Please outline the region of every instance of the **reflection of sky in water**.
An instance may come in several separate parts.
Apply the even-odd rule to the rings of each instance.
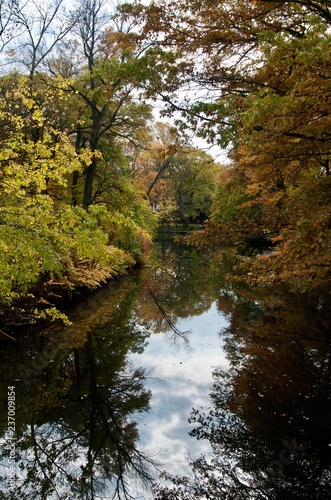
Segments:
[[[165,464],[168,471],[180,474],[187,474],[189,470],[186,464],[186,459],[189,453],[193,457],[209,451],[209,444],[205,441],[198,441],[187,434],[194,427],[187,422],[192,408],[208,407],[210,389],[212,381],[212,371],[217,366],[226,366],[225,354],[222,349],[222,340],[219,336],[219,331],[227,325],[226,319],[219,313],[214,303],[209,310],[201,315],[179,320],[175,325],[181,332],[190,330],[188,337],[190,345],[188,349],[179,337],[177,347],[171,339],[173,332],[166,334],[152,334],[148,341],[148,345],[142,355],[131,355],[131,360],[137,365],[152,371],[152,376],[147,385],[152,391],[152,409],[140,422],[139,427],[141,442],[148,450],[157,452],[157,460]]]

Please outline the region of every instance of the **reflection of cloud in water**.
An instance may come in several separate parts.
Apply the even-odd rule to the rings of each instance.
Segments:
[[[208,407],[209,403],[209,394],[212,381],[212,371],[217,366],[224,366],[226,362],[219,331],[228,324],[214,304],[208,311],[199,316],[181,320],[176,323],[176,327],[181,331],[191,330],[189,337],[191,349],[185,349],[184,345],[180,348],[167,340],[167,336],[163,334],[152,335],[148,341],[148,345],[142,355],[132,355],[131,359],[137,365],[148,369],[152,369],[154,378],[149,381],[148,386],[152,391],[151,411],[141,422],[139,427],[141,442],[153,450],[158,450],[158,459],[167,465],[167,470],[180,474],[189,472],[186,463],[188,454],[195,456],[209,451],[209,444],[205,441],[196,441],[187,434],[194,427],[187,422],[192,408]]]

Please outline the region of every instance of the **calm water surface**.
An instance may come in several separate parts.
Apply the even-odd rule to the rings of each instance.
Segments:
[[[209,396],[213,369],[217,366],[226,366],[225,354],[222,347],[223,343],[219,336],[220,329],[227,324],[223,315],[219,312],[214,302],[207,311],[199,315],[177,321],[176,326],[181,332],[186,332],[185,339],[181,338],[177,339],[172,331],[162,334],[153,334],[149,337],[147,346],[142,354],[130,357],[135,365],[142,364],[152,376],[145,385],[152,390],[151,410],[139,426],[141,442],[149,448],[152,454],[157,452],[158,459],[167,464],[167,470],[177,474],[179,470],[188,473],[187,459],[188,455],[197,456],[210,450],[209,441],[195,441],[187,434],[193,429],[188,420],[192,407],[205,408],[210,405]]]
[[[149,487],[150,481],[159,482],[158,475],[163,470],[180,476],[194,472],[196,478],[183,498],[264,498],[330,498],[330,383],[331,371],[330,348],[330,291],[324,291],[299,297],[284,290],[235,290],[224,280],[231,263],[231,256],[217,256],[163,243],[158,247],[147,266],[141,271],[118,280],[96,293],[72,305],[67,314],[72,322],[70,326],[53,326],[37,332],[32,328],[17,334],[16,341],[3,342],[1,346],[1,411],[0,416],[1,454],[0,458],[1,498],[28,499],[156,498]],[[12,418],[9,425],[8,386],[15,395],[15,407],[10,403]],[[188,463],[205,453],[207,462]],[[216,481],[205,482],[206,475]]]

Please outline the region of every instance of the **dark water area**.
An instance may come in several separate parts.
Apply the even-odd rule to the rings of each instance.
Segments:
[[[226,281],[234,257],[228,253],[200,252],[164,241],[159,244],[144,269],[114,281],[99,291],[70,306],[66,312],[72,325],[53,325],[42,330],[31,327],[16,335],[16,339],[0,343],[0,499],[151,499],[155,498],[216,499],[331,499],[330,478],[331,443],[330,426],[331,407],[330,384],[331,370],[330,347],[331,329],[330,290],[316,290],[310,294],[298,295],[283,289],[237,289]],[[170,475],[188,476],[187,482],[179,480],[182,493],[173,490],[172,482],[160,478],[163,470]]]

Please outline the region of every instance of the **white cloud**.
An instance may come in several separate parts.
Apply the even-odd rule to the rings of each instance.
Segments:
[[[180,474],[188,473],[187,460],[188,453],[194,457],[209,450],[208,442],[198,441],[188,435],[193,426],[187,422],[192,408],[207,408],[209,404],[209,394],[212,382],[212,372],[215,367],[227,364],[219,332],[227,323],[224,317],[217,311],[215,303],[209,310],[200,316],[183,319],[177,322],[176,327],[181,331],[190,330],[190,349],[186,349],[184,344],[178,347],[169,341],[169,334],[152,334],[148,341],[149,343],[143,354],[130,356],[135,365],[140,366],[152,371],[152,376],[147,385],[152,391],[151,410],[139,424],[141,443],[153,452],[157,452],[157,459],[166,464],[167,470]]]

